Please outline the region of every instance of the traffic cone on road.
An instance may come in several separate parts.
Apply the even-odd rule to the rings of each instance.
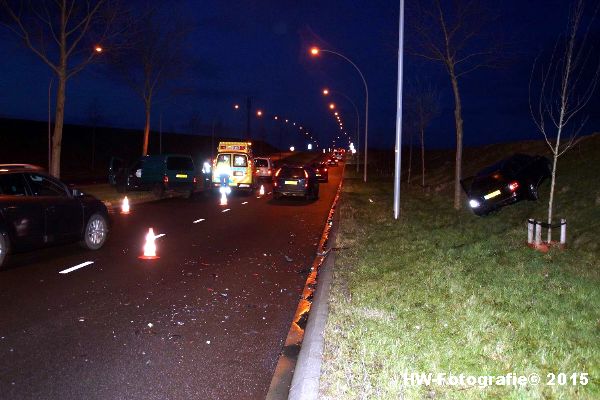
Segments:
[[[156,254],[155,234],[152,228],[150,228],[145,238],[145,243],[143,249],[143,255],[138,257],[141,259],[148,260],[158,259],[159,258]]]
[[[222,191],[220,202],[221,207],[222,206],[226,206],[227,204],[227,196],[225,191]]]
[[[261,196],[265,194],[265,192],[264,185],[262,185],[260,186],[259,195],[261,195]]]
[[[130,211],[130,206],[129,201],[127,196],[125,196],[122,202],[121,211],[122,214],[128,214]]]

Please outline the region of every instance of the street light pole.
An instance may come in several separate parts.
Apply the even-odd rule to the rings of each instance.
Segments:
[[[51,90],[54,78],[55,77],[51,77],[49,84],[48,91],[48,171],[50,171],[51,167],[51,141],[52,143],[51,136]]]
[[[345,56],[337,52],[331,50],[321,49],[315,47],[311,49],[311,54],[316,55],[320,52],[324,52],[333,54],[338,56],[342,58],[351,64],[356,70],[359,74],[363,82],[365,89],[365,126],[364,155],[364,176],[363,178],[365,183],[367,182],[368,148],[368,104],[369,98],[368,87],[364,76],[360,70],[355,63]]]
[[[404,11],[404,0],[400,0],[399,33],[398,67],[397,100],[396,140],[395,153],[394,193],[394,204],[393,202],[394,217],[397,221],[400,215],[400,200],[401,170],[401,155],[402,133],[402,98],[403,76],[403,45]]]

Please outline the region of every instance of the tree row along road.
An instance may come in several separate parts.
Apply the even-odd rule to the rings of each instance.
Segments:
[[[320,199],[315,202],[292,199],[274,202],[270,196],[231,196],[227,206],[218,206],[218,197],[198,195],[192,200],[174,198],[137,206],[130,215],[112,214],[111,237],[105,247],[96,252],[83,251],[76,246],[63,246],[13,256],[8,270],[0,272],[0,390],[3,398],[118,399],[130,398],[165,399],[209,398],[214,399],[264,398],[316,250],[317,244],[340,178],[341,168],[332,168],[329,184],[321,184]],[[150,227],[163,236],[156,240],[158,260],[140,260],[145,235]],[[93,263],[65,274],[59,272],[88,261]]]

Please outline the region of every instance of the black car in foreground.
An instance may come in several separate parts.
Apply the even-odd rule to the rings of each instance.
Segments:
[[[78,242],[84,247],[93,250],[101,248],[108,237],[109,220],[107,208],[102,202],[91,196],[83,194],[76,189],[70,189],[63,183],[39,169],[25,168],[4,168],[0,164],[0,267],[4,264],[8,254],[26,251],[55,244]]]
[[[275,174],[273,180],[273,198],[278,199],[284,196],[289,196],[304,197],[310,200],[316,200],[319,196],[319,183],[316,175],[313,169],[308,167],[283,165]]]
[[[476,215],[485,215],[492,211],[525,199],[538,200],[538,189],[542,182],[551,176],[551,163],[547,158],[540,156],[532,156],[524,154],[515,154],[481,170],[475,176],[463,179],[461,184],[468,197],[469,206]]]

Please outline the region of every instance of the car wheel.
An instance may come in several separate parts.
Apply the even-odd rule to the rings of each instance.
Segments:
[[[158,183],[154,185],[153,190],[153,194],[156,198],[160,199],[164,197],[165,191],[164,185]]]
[[[93,214],[89,219],[86,225],[84,233],[83,239],[80,244],[85,248],[92,250],[96,250],[101,248],[104,244],[108,236],[108,225],[107,221],[105,217],[99,214]]]
[[[1,269],[4,264],[9,250],[9,241],[8,237],[5,233],[0,231],[0,267]]]

